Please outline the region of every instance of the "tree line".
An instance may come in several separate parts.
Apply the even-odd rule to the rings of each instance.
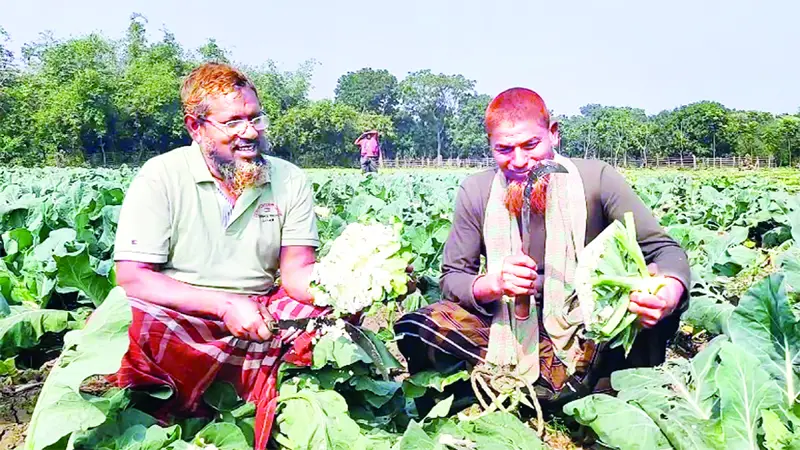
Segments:
[[[211,39],[198,49],[184,49],[167,29],[160,40],[151,43],[146,37],[147,20],[139,14],[132,14],[126,33],[118,40],[95,34],[60,41],[44,32],[37,41],[24,44],[18,56],[7,48],[10,37],[0,26],[0,165],[84,165],[88,162],[140,164],[145,157],[190,143],[184,128],[179,97],[181,80],[194,66],[205,61],[231,62],[227,51]],[[385,69],[362,68],[339,77],[333,99],[312,100],[308,97],[315,61],[308,61],[293,70],[281,70],[273,60],[256,66],[234,63],[254,81],[271,124],[268,133],[276,155],[304,166],[355,166],[359,154],[353,142],[362,131],[375,128],[381,132],[384,155],[391,158],[476,158],[490,156],[484,132],[483,113],[492,96],[476,92],[475,81],[458,74],[437,74],[427,69],[409,73],[401,81]],[[729,156],[773,157],[779,165],[793,164],[800,154],[800,115],[734,110],[714,101],[701,101],[649,116],[642,109],[588,104],[575,116],[554,115],[561,125],[560,152],[572,156],[624,159],[684,156],[710,157]]]

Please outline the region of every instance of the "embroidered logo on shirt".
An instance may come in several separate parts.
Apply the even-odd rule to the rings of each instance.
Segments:
[[[256,209],[253,215],[257,217],[263,222],[267,221],[272,222],[277,218],[281,217],[281,212],[277,204],[273,203],[261,203]]]

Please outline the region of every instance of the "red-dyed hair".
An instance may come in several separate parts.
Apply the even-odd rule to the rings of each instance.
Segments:
[[[535,92],[527,88],[515,87],[502,92],[493,99],[487,107],[485,115],[486,130],[489,135],[495,127],[502,123],[509,122],[514,123],[519,121],[538,120],[541,125],[546,128],[550,128],[550,115],[542,98]]]
[[[221,95],[225,95],[238,89],[251,88],[258,98],[258,91],[255,86],[244,73],[227,64],[209,62],[201,65],[190,72],[183,82],[181,90],[181,97],[184,113],[198,117],[204,117],[208,112],[209,107],[206,101],[209,97]]]

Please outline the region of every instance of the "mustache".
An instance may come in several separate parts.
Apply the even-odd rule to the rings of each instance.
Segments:
[[[238,149],[242,147],[249,147],[253,146],[258,148],[262,146],[262,143],[257,139],[244,139],[238,138],[233,143],[232,141],[231,146],[234,150]]]

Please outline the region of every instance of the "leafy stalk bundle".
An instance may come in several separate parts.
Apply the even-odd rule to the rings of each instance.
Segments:
[[[622,345],[627,356],[640,329],[636,315],[628,310],[631,293],[636,291],[654,294],[665,284],[663,277],[652,276],[649,272],[642,251],[637,242],[635,225],[632,212],[624,214],[624,224],[617,220],[610,225],[587,246],[579,257],[575,275],[575,287],[586,327],[585,336],[599,343],[610,342],[611,349]]]

